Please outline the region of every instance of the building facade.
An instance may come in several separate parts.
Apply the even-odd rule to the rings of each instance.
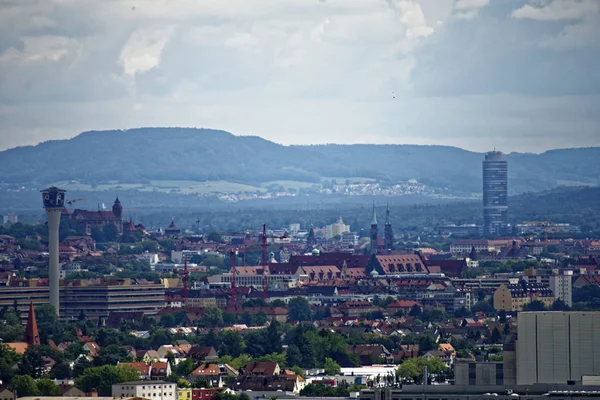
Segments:
[[[113,398],[142,398],[155,400],[177,400],[177,384],[172,382],[152,381],[134,381],[115,384],[112,385],[112,394]]]
[[[508,223],[507,215],[508,207],[507,195],[508,185],[508,169],[507,162],[501,152],[495,151],[487,153],[483,162],[483,216],[484,222],[483,231],[485,236],[502,235],[507,233]]]
[[[518,338],[516,342],[517,380],[517,385],[548,384],[566,384],[571,381],[576,383],[581,381],[583,375],[600,375],[600,337],[597,333],[600,329],[600,312],[527,312],[518,314]]]

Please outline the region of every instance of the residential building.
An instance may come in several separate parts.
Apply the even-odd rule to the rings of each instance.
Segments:
[[[487,153],[483,162],[483,216],[484,222],[483,229],[484,235],[502,235],[507,233],[508,223],[507,215],[508,207],[508,169],[507,162],[500,151],[493,151]]]
[[[499,286],[494,293],[493,298],[494,308],[499,311],[502,310],[508,312],[522,311],[524,306],[534,301],[540,301],[547,307],[551,307],[554,301],[554,296],[549,287],[538,283],[529,283],[523,280],[515,285],[510,284],[508,285],[503,284]]]
[[[553,294],[555,300],[561,300],[570,307],[572,306],[572,285],[573,271],[569,270],[560,270],[558,269],[546,270],[530,268],[524,272],[522,278],[528,282],[535,282],[549,287]]]
[[[516,347],[517,385],[547,384],[566,384],[570,382],[579,383],[584,375],[600,375],[600,337],[597,333],[600,329],[600,312],[527,312],[518,314],[518,337]]]
[[[177,388],[177,400],[192,400],[193,390],[192,388]]]
[[[177,384],[172,382],[154,381],[135,381],[131,382],[125,382],[112,385],[112,396],[115,398],[128,398],[135,397],[156,400],[177,400]]]

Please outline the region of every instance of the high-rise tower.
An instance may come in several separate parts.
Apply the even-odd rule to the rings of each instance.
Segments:
[[[59,313],[59,229],[61,213],[64,208],[64,194],[66,191],[55,187],[51,187],[42,191],[43,197],[43,205],[47,213],[49,232],[49,284],[50,304],[54,306],[58,316]]]
[[[389,204],[389,200],[387,205],[386,212],[386,219],[384,229],[384,233],[385,251],[389,251],[393,250],[394,242],[394,237],[390,217]]]
[[[376,217],[375,202],[373,202],[372,219],[371,223],[370,236],[370,253],[373,254],[377,254],[378,230],[377,221]]]
[[[508,208],[507,195],[508,178],[507,173],[507,162],[502,153],[497,151],[488,152],[483,163],[483,217],[484,221],[483,232],[485,236],[500,235],[506,234],[508,225],[507,212]]]

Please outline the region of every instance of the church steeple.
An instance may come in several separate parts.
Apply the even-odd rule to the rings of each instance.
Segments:
[[[372,217],[370,233],[370,254],[377,254],[378,240],[378,228],[377,223],[375,206],[375,202],[373,202],[373,206]]]
[[[389,251],[393,250],[394,244],[394,237],[390,218],[389,203],[389,199],[388,202],[386,212],[386,218],[384,230],[384,234],[385,250]]]
[[[32,302],[30,302],[28,318],[26,327],[25,332],[25,342],[31,345],[40,345],[40,339],[36,319],[35,314],[34,307]]]

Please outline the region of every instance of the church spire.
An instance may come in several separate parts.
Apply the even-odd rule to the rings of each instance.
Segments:
[[[386,216],[385,225],[391,225],[390,217],[389,204],[389,198],[387,202],[386,212]]]
[[[34,307],[32,302],[30,302],[28,318],[26,327],[25,332],[25,342],[31,345],[40,345],[40,339],[36,319],[35,314]]]
[[[375,202],[373,202],[373,206],[372,219],[370,233],[370,254],[374,255],[377,254],[378,242],[378,231],[376,215],[375,206]]]
[[[371,224],[372,225],[377,225],[376,211],[375,206],[375,202],[373,201],[372,219]]]

